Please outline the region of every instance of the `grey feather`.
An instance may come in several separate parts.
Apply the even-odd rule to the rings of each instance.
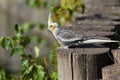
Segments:
[[[81,35],[75,34],[73,31],[61,29],[55,33],[57,34],[55,35],[57,40],[58,40],[60,44],[67,45],[77,43],[82,42],[86,40],[92,39],[94,38],[88,37],[84,37]]]
[[[58,40],[60,44],[65,45],[77,44],[75,43],[80,44],[84,44],[97,43],[107,43],[114,42],[118,42],[120,41],[110,40],[106,40],[96,39],[92,37],[87,37],[80,35],[76,34],[72,31],[63,29],[61,29],[55,33],[57,34],[55,35],[57,40]]]

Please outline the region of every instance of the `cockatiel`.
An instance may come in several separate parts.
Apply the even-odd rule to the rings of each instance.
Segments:
[[[48,28],[52,33],[55,38],[58,42],[58,44],[59,42],[61,46],[68,46],[66,47],[76,44],[83,44],[98,43],[103,43],[116,42],[120,42],[118,41],[112,40],[108,40],[96,39],[92,37],[86,37],[82,35],[79,35],[74,32],[73,31],[64,29],[60,27],[58,23],[54,22],[52,22],[51,15],[51,13],[49,13],[48,20]]]

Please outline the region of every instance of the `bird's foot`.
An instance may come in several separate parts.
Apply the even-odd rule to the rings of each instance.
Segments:
[[[60,48],[68,49],[70,47],[62,45]]]

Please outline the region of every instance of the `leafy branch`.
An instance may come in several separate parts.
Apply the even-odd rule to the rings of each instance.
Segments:
[[[57,80],[57,76],[56,78],[57,74],[55,77],[55,79],[53,79],[55,74],[56,74],[58,73],[54,73],[52,76],[52,72],[50,76],[49,74],[50,74],[48,71],[48,67],[46,67],[47,61],[45,57],[43,58],[41,58],[38,57],[40,52],[39,51],[39,47],[35,46],[34,48],[36,57],[30,56],[32,55],[27,55],[25,52],[26,47],[31,43],[31,42],[36,41],[40,44],[38,45],[42,45],[44,42],[44,38],[33,35],[26,35],[25,37],[25,33],[29,32],[32,29],[37,26],[40,30],[43,29],[47,28],[44,26],[46,25],[40,24],[41,25],[36,24],[32,24],[26,23],[22,25],[16,25],[15,28],[15,34],[11,37],[9,36],[5,37],[1,37],[0,40],[0,45],[7,51],[9,50],[10,51],[10,55],[12,56],[20,54],[18,55],[20,55],[21,63],[22,70],[21,74],[19,78],[21,80],[26,80],[30,79],[37,80]],[[43,59],[45,60],[43,61],[42,59]]]

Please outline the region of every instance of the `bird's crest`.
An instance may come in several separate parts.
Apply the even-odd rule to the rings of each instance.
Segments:
[[[52,18],[51,12],[49,12],[48,21],[48,26],[49,26],[53,23]]]

